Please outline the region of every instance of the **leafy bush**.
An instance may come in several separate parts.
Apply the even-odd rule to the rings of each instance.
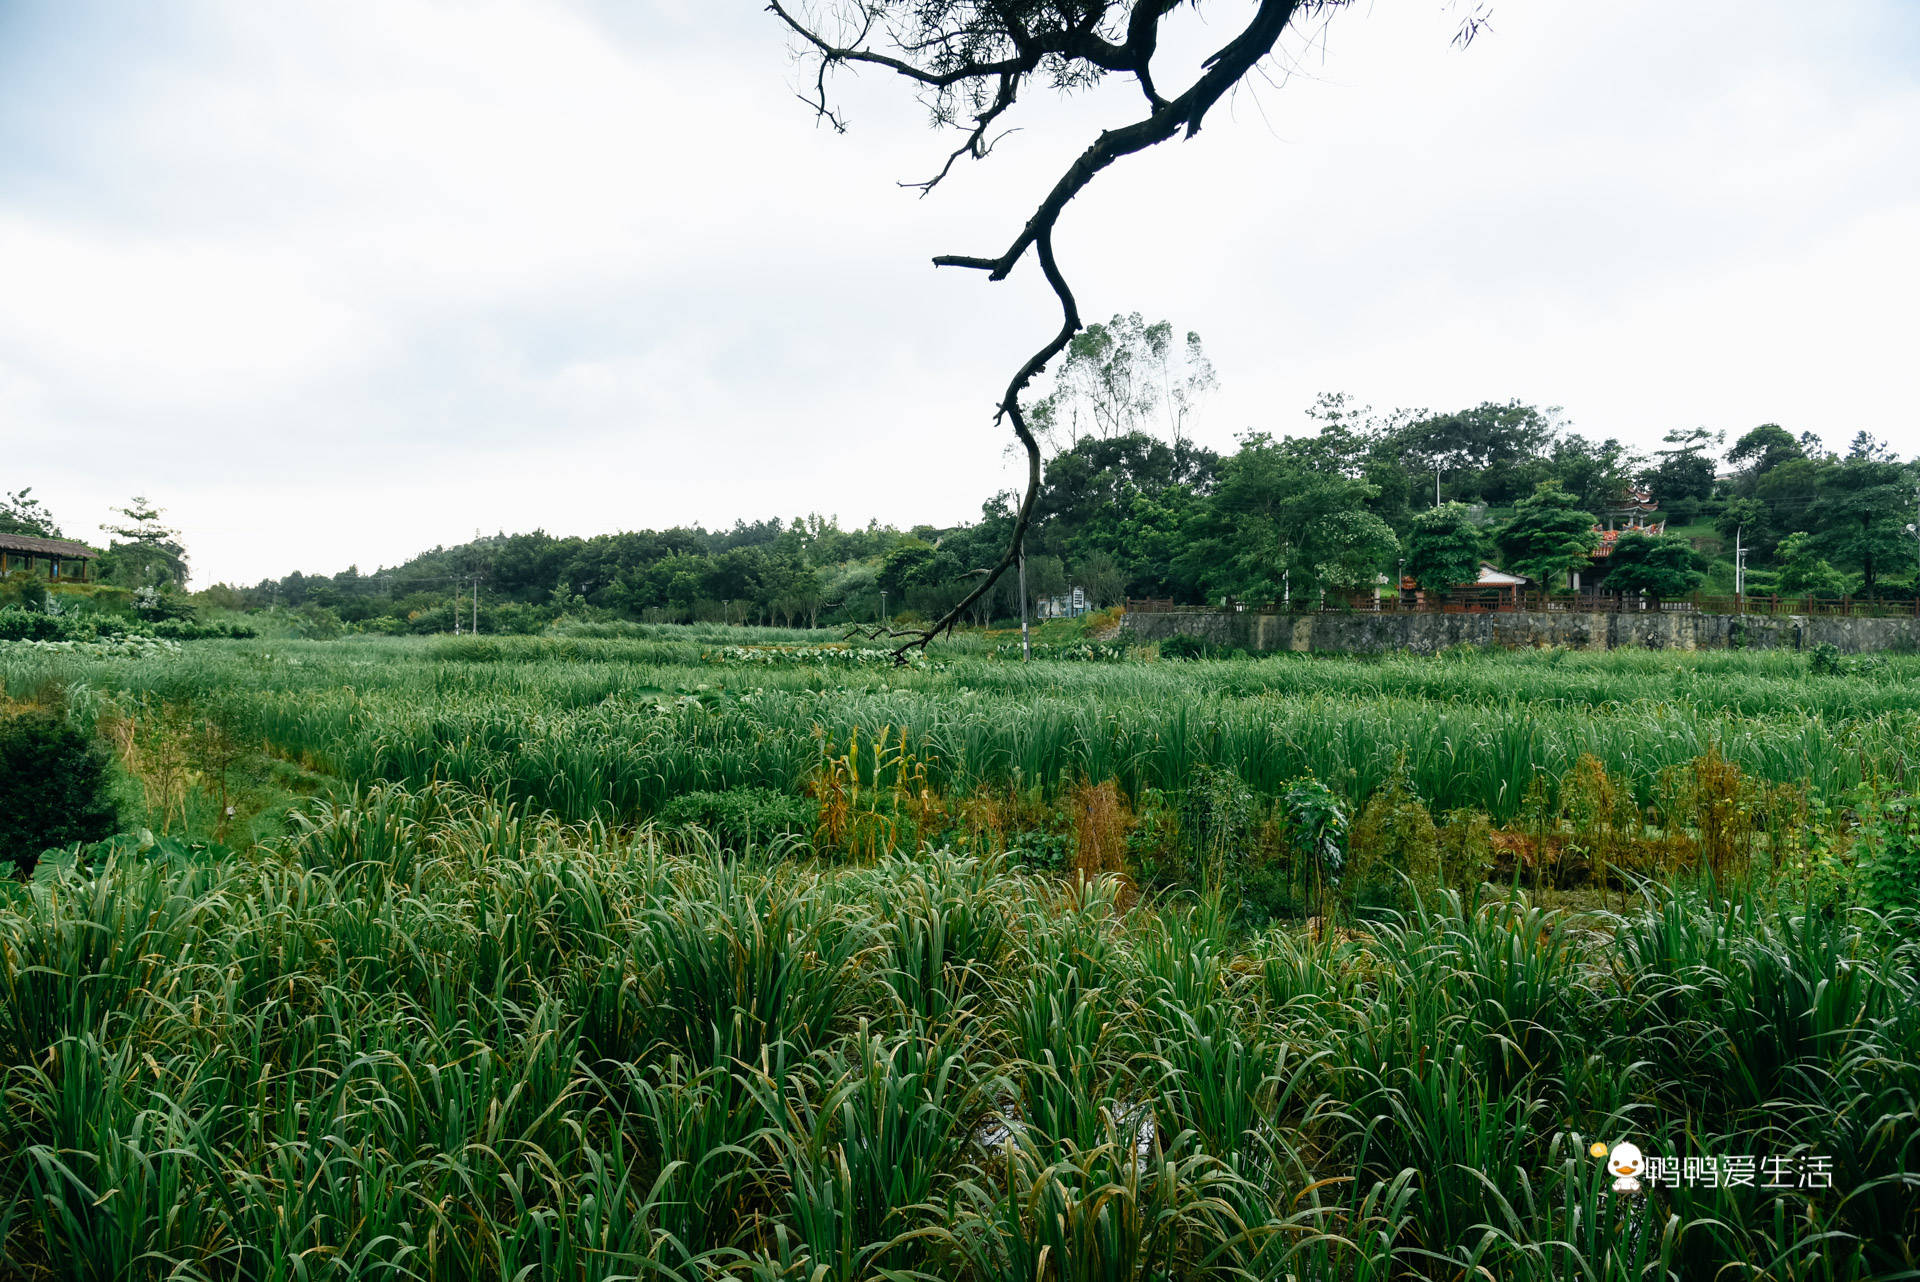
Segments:
[[[1262,927],[1279,918],[1295,914],[1301,906],[1296,890],[1296,866],[1276,824],[1270,819],[1270,806],[1232,769],[1200,765],[1191,771],[1178,811],[1182,871],[1186,885],[1203,893],[1222,892],[1239,916],[1250,926]]]
[[[1491,822],[1485,812],[1471,809],[1457,809],[1446,814],[1446,822],[1438,829],[1443,881],[1447,888],[1464,893],[1470,892],[1482,884],[1491,869],[1493,859]]]
[[[1181,802],[1180,825],[1203,890],[1217,887],[1243,863],[1252,838],[1257,798],[1235,770],[1201,764],[1192,770]]]
[[[1289,839],[1294,848],[1303,858],[1319,899],[1323,917],[1331,906],[1331,894],[1339,885],[1345,866],[1349,827],[1348,813],[1339,797],[1317,779],[1307,778],[1291,784],[1281,798]]]
[[[1355,899],[1368,903],[1397,905],[1404,901],[1409,885],[1425,900],[1431,900],[1441,886],[1439,834],[1428,809],[1421,801],[1405,773],[1404,758],[1387,786],[1373,793],[1352,832],[1348,891]]]
[[[1009,837],[1006,848],[1006,856],[1011,867],[1050,872],[1064,872],[1073,863],[1077,848],[1075,835],[1069,832],[1027,831]]]
[[[164,617],[150,622],[131,621],[110,614],[88,613],[55,614],[15,605],[0,606],[0,641],[90,642],[125,637],[152,637],[166,640],[249,639],[258,635],[251,625],[239,622],[204,623],[191,618]]]
[[[1159,654],[1162,659],[1193,660],[1207,657],[1211,648],[1208,642],[1200,636],[1181,633],[1166,637],[1159,642]]]
[[[0,640],[71,640],[68,620],[17,605],[0,606]]]
[[[1861,900],[1881,912],[1920,910],[1920,811],[1907,796],[1883,800],[1864,820],[1856,838],[1856,866]]]
[[[99,745],[51,714],[31,712],[0,718],[0,863],[12,862],[21,876],[29,876],[44,851],[78,842],[95,842],[113,833],[119,817],[109,794],[108,756]]]
[[[188,618],[165,618],[151,623],[151,634],[162,639],[181,640],[231,639],[251,639],[258,636],[257,630],[247,623],[233,622],[204,623]]]
[[[135,590],[134,607],[142,619],[152,623],[169,622],[190,622],[196,616],[193,603],[177,592],[149,587]]]
[[[0,607],[18,607],[37,612],[41,610],[48,597],[46,582],[36,575],[24,571],[16,570],[0,578]]]
[[[1831,643],[1824,642],[1815,646],[1808,654],[1808,672],[1816,676],[1856,676],[1878,671],[1886,665],[1885,656],[1878,654],[1864,654],[1845,656]]]
[[[1127,835],[1127,856],[1146,884],[1163,886],[1178,884],[1182,864],[1180,810],[1177,799],[1162,789],[1149,787],[1141,790],[1135,799],[1136,823]]]
[[[696,825],[708,831],[730,847],[738,848],[779,835],[799,836],[812,832],[816,818],[815,806],[807,800],[767,788],[743,787],[724,791],[693,791],[672,798],[659,810],[657,818],[666,825]]]

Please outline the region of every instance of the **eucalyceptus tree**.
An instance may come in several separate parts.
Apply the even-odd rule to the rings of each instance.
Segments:
[[[1046,192],[1004,250],[995,255],[949,254],[934,258],[935,265],[981,271],[992,281],[1005,280],[1030,253],[1061,307],[1061,326],[1012,376],[998,404],[996,419],[1007,423],[1027,456],[1027,480],[1004,553],[953,608],[924,628],[901,634],[900,657],[951,629],[1017,560],[1041,483],[1042,452],[1021,399],[1029,384],[1083,329],[1075,298],[1055,256],[1054,227],[1068,204],[1111,164],[1172,139],[1195,137],[1213,108],[1269,57],[1289,25],[1345,5],[1346,0],[824,0],[771,0],[767,8],[791,31],[812,75],[807,99],[820,118],[841,131],[846,125],[829,98],[829,79],[837,69],[871,67],[895,74],[913,85],[937,126],[960,137],[934,175],[913,185],[929,193],[948,177],[961,159],[985,160],[1034,83],[1070,94],[1122,75],[1137,85],[1142,105],[1131,117],[1099,132]],[[1230,37],[1183,83],[1165,83],[1155,67],[1164,26],[1180,14],[1239,9]],[[1485,0],[1473,0],[1464,15],[1455,43],[1467,44],[1486,22]]]

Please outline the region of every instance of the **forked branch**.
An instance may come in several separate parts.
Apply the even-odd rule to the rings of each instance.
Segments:
[[[1146,116],[1099,134],[1056,181],[1007,248],[997,256],[940,255],[933,264],[986,271],[990,280],[1004,280],[1032,248],[1062,310],[1061,328],[1015,374],[997,408],[996,421],[1008,421],[1028,460],[1027,482],[1005,552],[960,602],[927,627],[904,630],[875,628],[866,635],[897,640],[897,662],[951,630],[1018,562],[1041,484],[1041,452],[1022,410],[1021,395],[1082,327],[1074,297],[1054,258],[1053,235],[1059,217],[1070,202],[1113,162],[1179,135],[1195,136],[1209,111],[1272,51],[1290,22],[1302,13],[1338,7],[1348,0],[1259,0],[1243,29],[1203,63],[1201,72],[1184,91],[1169,99],[1156,90],[1152,67],[1161,24],[1184,0],[1002,0],[842,0],[857,13],[850,38],[833,41],[794,17],[784,0],[770,0],[768,7],[802,40],[802,54],[816,60],[816,98],[807,100],[837,130],[845,125],[828,104],[826,84],[829,71],[843,65],[880,67],[917,84],[939,123],[965,130],[965,139],[932,179],[913,185],[926,194],[946,178],[962,155],[981,159],[993,149],[988,133],[1012,109],[1033,75],[1044,70],[1057,88],[1081,88],[1112,72],[1133,75],[1149,104]],[[879,52],[868,45],[880,31],[898,53]],[[971,108],[971,121],[960,124],[962,103]]]

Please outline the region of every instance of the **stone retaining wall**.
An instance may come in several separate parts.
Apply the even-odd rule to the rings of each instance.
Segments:
[[[1285,650],[1373,654],[1401,650],[1425,655],[1457,644],[1510,648],[1552,646],[1597,650],[1620,648],[1675,649],[1810,649],[1825,642],[1846,653],[1920,649],[1920,619],[1831,616],[1743,616],[1680,612],[1556,612],[1291,614],[1197,610],[1159,613],[1126,613],[1120,625],[1142,642],[1179,634],[1201,636],[1215,643],[1259,651]]]

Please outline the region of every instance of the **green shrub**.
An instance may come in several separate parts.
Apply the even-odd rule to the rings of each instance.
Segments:
[[[1256,805],[1254,793],[1234,770],[1202,764],[1191,770],[1181,802],[1180,827],[1199,888],[1206,890],[1220,886],[1243,864],[1251,844]]]
[[[1162,659],[1185,660],[1201,659],[1207,657],[1211,649],[1207,640],[1199,636],[1181,633],[1166,637],[1159,642],[1159,654]]]
[[[1863,821],[1857,835],[1856,868],[1861,899],[1871,907],[1883,912],[1920,910],[1920,811],[1907,796],[1883,800]]]
[[[1292,783],[1282,795],[1281,802],[1289,842],[1302,859],[1320,907],[1324,917],[1332,906],[1332,893],[1340,886],[1345,867],[1350,822],[1346,808],[1338,796],[1316,779],[1306,778]]]
[[[71,639],[66,622],[62,618],[18,605],[0,606],[0,640],[39,640],[50,641]]]
[[[0,607],[17,607],[32,612],[39,612],[47,601],[48,591],[45,580],[29,572],[16,570],[0,578]]]
[[[1409,885],[1425,900],[1431,901],[1441,885],[1439,835],[1428,808],[1421,802],[1404,771],[1404,755],[1388,786],[1373,793],[1352,832],[1351,861],[1347,870],[1348,894],[1361,903],[1398,905],[1404,902]]]
[[[740,787],[725,791],[694,791],[668,799],[656,816],[666,826],[693,825],[703,828],[731,848],[739,849],[776,836],[802,836],[812,832],[818,815],[813,802],[764,787]]]
[[[1809,652],[1808,668],[1810,675],[1823,676],[1857,676],[1875,672],[1886,666],[1886,657],[1879,654],[1862,654],[1844,657],[1833,643],[1821,643]]]
[[[1492,825],[1484,810],[1457,809],[1447,813],[1445,822],[1438,831],[1442,879],[1447,888],[1464,893],[1471,892],[1485,881],[1492,867]]]
[[[136,589],[134,596],[134,607],[137,614],[144,620],[151,623],[170,622],[191,622],[196,616],[196,610],[192,602],[178,592],[149,588]]]
[[[1127,835],[1128,858],[1145,884],[1165,887],[1179,885],[1182,866],[1180,819],[1177,799],[1161,789],[1148,787],[1134,799],[1136,822]]]
[[[46,713],[33,712],[0,718],[0,863],[12,862],[20,876],[29,876],[44,850],[104,839],[118,827],[118,814],[109,794],[109,765],[105,750],[60,719]]]
[[[151,634],[164,639],[180,640],[233,639],[250,639],[258,636],[257,631],[249,624],[237,622],[205,623],[193,619],[165,618],[152,623]]]
[[[0,605],[0,641],[16,640],[88,642],[124,636],[150,636],[169,640],[246,639],[259,635],[251,625],[241,622],[204,623],[192,618],[164,617],[148,622],[134,621],[91,610],[79,613],[49,614],[33,608]]]
[[[1074,833],[1033,830],[1010,835],[1007,842],[1006,855],[1010,866],[1019,868],[1056,873],[1065,872],[1072,864],[1077,850]]]
[[[1235,770],[1201,764],[1191,769],[1178,812],[1180,875],[1188,887],[1204,894],[1220,892],[1245,923],[1256,928],[1298,913],[1302,906],[1297,890],[1297,861],[1283,836],[1286,824],[1273,822],[1271,803],[1255,791]]]

